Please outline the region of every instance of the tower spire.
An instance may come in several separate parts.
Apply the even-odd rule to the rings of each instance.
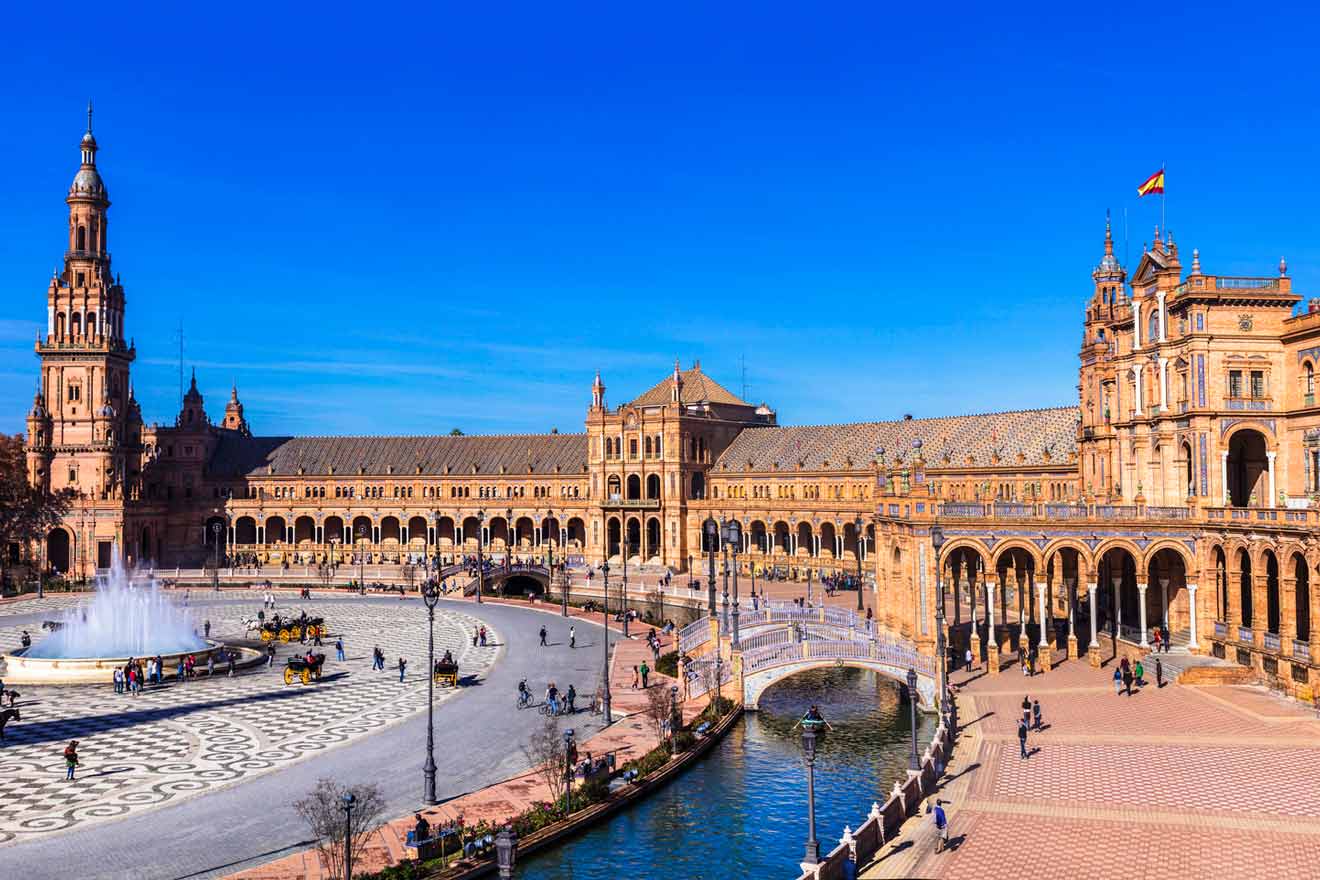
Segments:
[[[89,99],[87,109],[87,133],[91,134],[93,130],[93,103],[91,99]]]

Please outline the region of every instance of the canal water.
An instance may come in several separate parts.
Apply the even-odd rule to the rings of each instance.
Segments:
[[[789,880],[797,876],[806,837],[806,771],[797,721],[813,702],[833,727],[819,746],[815,770],[817,829],[822,855],[835,846],[845,824],[856,827],[874,801],[884,801],[895,780],[905,775],[910,747],[908,706],[899,702],[897,685],[870,671],[837,667],[801,673],[773,687],[761,697],[759,713],[747,713],[722,742],[676,780],[606,823],[554,849],[521,860],[515,876],[529,880],[602,880],[618,878],[655,878],[659,880],[715,880],[719,878],[755,878]],[[919,752],[934,733],[935,718],[917,713]]]

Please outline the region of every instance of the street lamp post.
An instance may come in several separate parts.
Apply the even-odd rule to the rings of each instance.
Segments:
[[[731,647],[736,650],[740,648],[739,609],[738,587],[737,583],[738,569],[737,559],[742,540],[741,523],[736,519],[730,519],[725,526],[724,541],[726,548],[731,548],[732,560],[732,574],[733,590],[731,642]]]
[[[354,793],[350,792],[343,795],[341,807],[344,811],[346,816],[344,830],[344,880],[352,880],[352,848],[351,815],[356,799]]]
[[[866,541],[864,529],[864,523],[861,517],[857,517],[854,524],[857,532],[857,546],[855,555],[857,568],[857,612],[863,612],[863,580],[862,557]]]
[[[483,603],[482,595],[484,591],[484,567],[482,551],[482,536],[483,524],[485,516],[484,510],[478,510],[476,517],[478,524],[478,533],[477,538],[478,542],[477,553],[477,576],[476,601],[479,605]]]
[[[623,614],[623,637],[627,638],[629,634],[629,616],[627,612],[628,561],[629,556],[632,552],[633,544],[625,532],[623,543],[623,568],[621,602],[621,610]]]
[[[677,743],[676,735],[682,723],[681,712],[679,707],[678,692],[678,685],[671,685],[670,692],[671,701],[670,712],[670,729],[671,753],[674,751]]]
[[[575,733],[574,728],[565,729],[563,734],[565,745],[565,766],[564,770],[566,783],[565,802],[565,816],[570,815],[572,811],[571,804],[572,786],[574,777],[573,768],[573,744]]]
[[[721,526],[720,541],[722,556],[723,572],[723,588],[721,626],[724,632],[730,632],[729,608],[730,604],[729,595],[729,544],[728,521],[722,521]]]
[[[602,563],[601,568],[603,579],[603,615],[604,637],[603,682],[603,705],[604,723],[607,727],[612,720],[610,703],[611,699],[610,688],[609,644],[608,591],[609,564],[607,560]]]
[[[917,746],[916,715],[917,693],[917,674],[914,668],[910,667],[907,673],[908,696],[910,708],[910,723],[911,745],[909,760],[909,771],[916,773],[919,769]]]
[[[804,864],[809,865],[818,865],[820,856],[818,839],[816,838],[814,800],[814,763],[816,750],[817,722],[805,719],[802,723],[802,739],[804,754],[807,766],[808,824],[808,834],[806,842]]]
[[[705,535],[709,554],[708,581],[708,616],[716,619],[716,573],[715,569],[716,549],[719,542],[719,533],[718,526],[713,519],[707,519],[705,525]]]
[[[935,582],[938,599],[936,606],[936,631],[938,674],[937,707],[942,714],[947,709],[948,677],[947,647],[945,631],[946,618],[945,613],[945,598],[942,586],[942,572],[941,551],[946,539],[940,524],[934,523],[931,528],[931,536],[935,560]]]
[[[511,880],[516,861],[517,847],[517,837],[507,826],[495,835],[496,860],[499,880]]]
[[[366,525],[358,524],[356,531],[359,547],[359,581],[358,586],[361,591],[365,586],[364,570],[365,558],[365,546],[367,531]]]
[[[222,526],[219,522],[213,522],[212,527],[214,551],[213,579],[213,591],[219,592],[219,539]]]
[[[687,569],[689,576],[689,587],[690,589],[694,587],[693,566],[693,556],[689,552],[688,557],[688,564]]]
[[[438,803],[436,793],[436,765],[434,757],[433,698],[435,672],[434,657],[434,617],[440,594],[436,582],[430,579],[423,588],[422,595],[428,615],[428,716],[426,758],[424,765],[424,798],[427,804],[434,805]]]

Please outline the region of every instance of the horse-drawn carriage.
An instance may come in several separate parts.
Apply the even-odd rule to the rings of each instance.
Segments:
[[[291,640],[299,640],[304,636],[315,638],[326,634],[324,618],[301,616],[297,618],[283,618],[276,616],[262,624],[260,628],[260,639],[267,642],[275,640],[285,643]]]
[[[443,687],[456,687],[458,682],[458,664],[447,650],[444,657],[435,661],[433,672],[434,683]]]
[[[286,685],[292,684],[296,680],[300,680],[304,684],[308,684],[314,679],[320,681],[325,658],[325,654],[308,654],[310,655],[294,656],[287,659],[284,675],[284,681]]]

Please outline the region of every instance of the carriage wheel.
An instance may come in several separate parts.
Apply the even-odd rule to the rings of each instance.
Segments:
[[[295,674],[294,670],[287,666],[284,672],[284,681],[286,685],[292,684],[294,680]]]
[[[272,637],[272,633],[269,631],[263,629],[260,633],[260,638],[263,642],[267,642],[271,641]]]
[[[290,635],[291,639],[295,639],[300,638],[302,632],[301,627],[295,626],[290,628]]]
[[[304,668],[301,672],[301,680],[303,684],[309,684],[311,680],[311,674],[308,669]]]
[[[316,638],[319,634],[319,627],[310,624],[307,628],[307,636],[311,638]]]
[[[279,630],[279,638],[282,643],[287,643],[289,640],[289,631],[285,629]]]

